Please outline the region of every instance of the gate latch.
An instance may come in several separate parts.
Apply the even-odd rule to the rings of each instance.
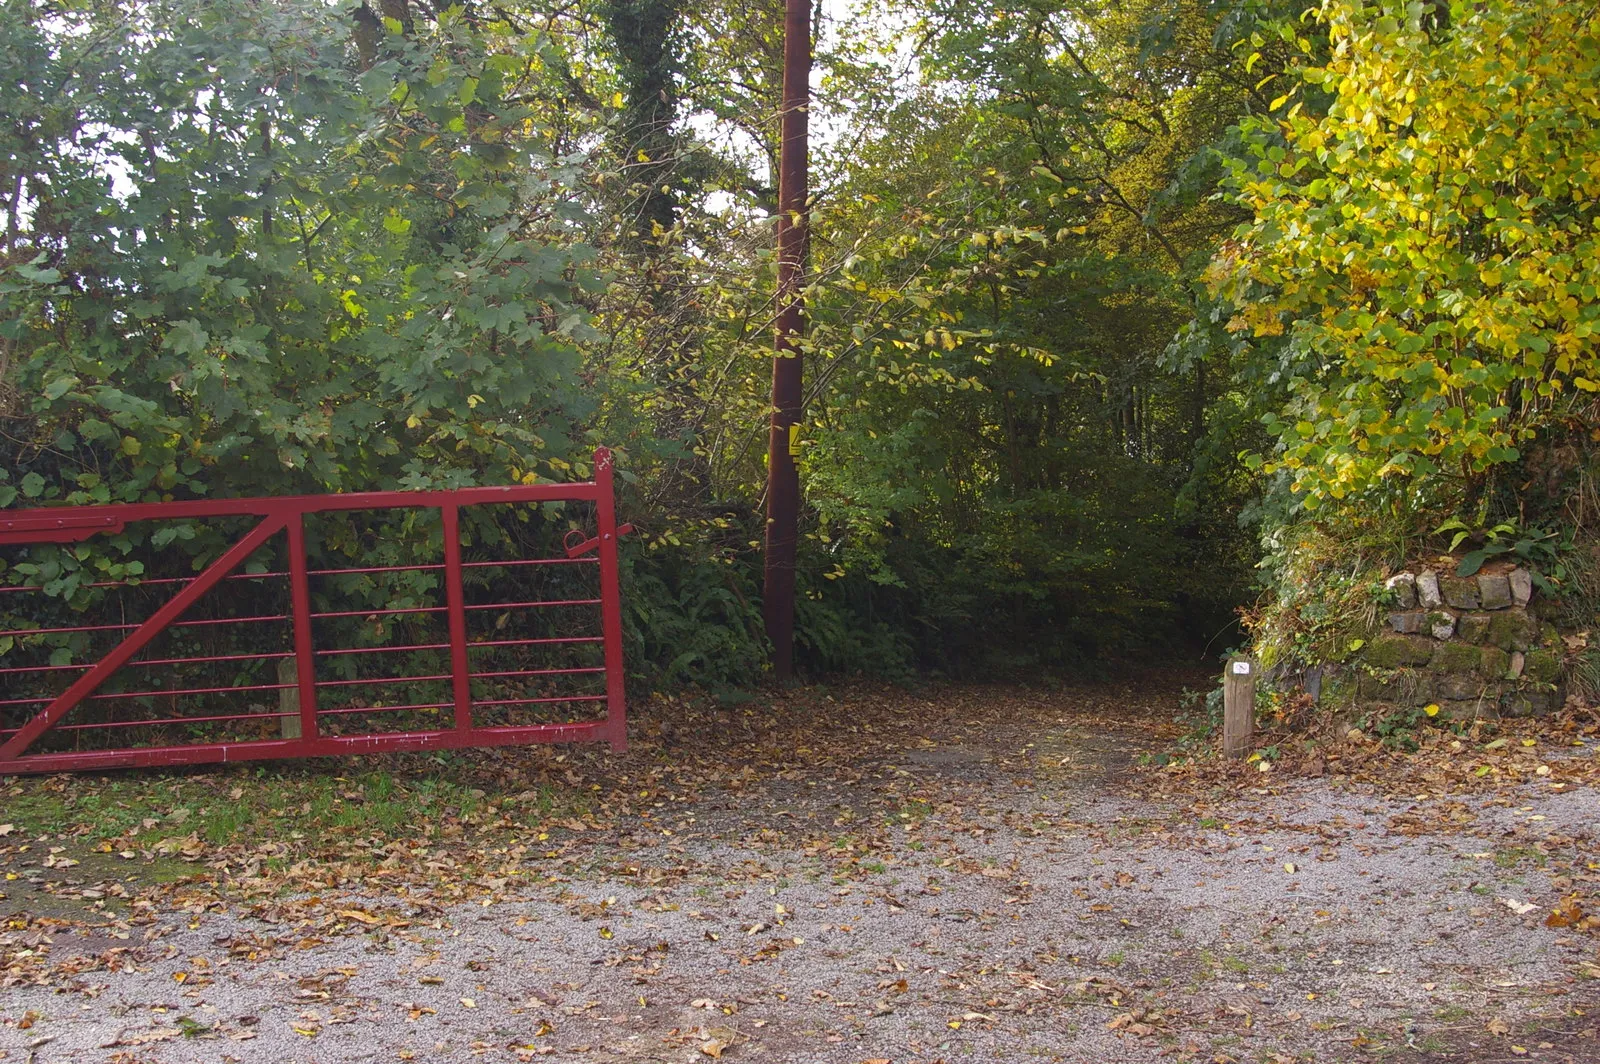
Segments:
[[[580,529],[571,529],[564,538],[564,547],[569,558],[577,558],[597,548],[600,543],[600,536],[583,539],[575,543],[572,537],[584,535]],[[630,522],[616,527],[615,535],[619,538],[634,531],[634,527]]]

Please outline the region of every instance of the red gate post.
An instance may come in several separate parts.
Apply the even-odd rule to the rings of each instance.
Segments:
[[[317,692],[315,678],[315,658],[311,626],[309,584],[304,533],[304,512],[296,512],[288,522],[288,556],[291,591],[291,607],[300,727],[299,738],[303,743],[317,738]]]
[[[621,615],[612,452],[601,446],[594,453],[594,480],[597,489],[596,500],[598,551],[600,571],[603,648],[606,665],[606,684],[607,706],[606,734],[614,751],[626,750],[626,714]]]
[[[458,507],[451,503],[441,507],[448,620],[455,727],[460,731],[470,731],[472,727],[470,684],[470,667],[468,657]]]

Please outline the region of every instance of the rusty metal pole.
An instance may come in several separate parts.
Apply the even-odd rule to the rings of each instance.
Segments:
[[[808,114],[811,59],[810,0],[786,0],[784,72],[780,138],[779,214],[776,231],[777,252],[776,333],[772,391],[765,541],[764,621],[773,648],[772,663],[775,679],[786,683],[793,675],[795,568],[798,533],[799,483],[795,462],[802,416],[802,360],[799,341],[804,325],[803,282],[807,240]]]

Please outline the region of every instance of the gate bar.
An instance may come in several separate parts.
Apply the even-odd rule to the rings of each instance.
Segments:
[[[87,539],[120,523],[195,517],[256,516],[280,519],[289,512],[319,513],[398,508],[419,508],[574,500],[597,501],[598,494],[595,482],[562,482],[425,491],[388,491],[223,499],[219,498],[153,503],[103,504],[58,508],[84,518],[85,523],[98,518],[102,522],[92,527],[65,527],[59,531],[79,531],[78,539]],[[45,542],[38,532],[24,526],[26,518],[53,513],[55,508],[18,512],[14,519],[0,518],[0,545]]]
[[[128,748],[55,754],[35,754],[16,762],[0,762],[0,772],[49,773],[135,767],[168,767],[179,764],[225,763],[288,758],[512,745],[539,742],[573,742],[603,740],[608,737],[605,721],[537,725],[383,733],[343,736],[319,736],[314,739],[247,740],[239,742]]]

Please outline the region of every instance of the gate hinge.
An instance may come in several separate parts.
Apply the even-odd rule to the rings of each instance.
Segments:
[[[86,516],[67,513],[62,516],[38,516],[34,514],[26,517],[0,519],[0,543],[30,543],[45,542],[66,543],[82,541],[102,532],[121,532],[124,527],[123,521],[113,516]]]

